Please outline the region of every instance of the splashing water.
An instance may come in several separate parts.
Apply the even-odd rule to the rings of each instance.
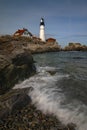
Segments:
[[[77,129],[82,130],[86,130],[87,128],[87,118],[85,114],[85,113],[87,109],[85,105],[84,105],[80,102],[78,102],[75,100],[72,102],[71,103],[67,101],[65,94],[64,94],[62,89],[58,86],[59,81],[61,81],[65,79],[67,80],[71,77],[69,76],[71,75],[58,73],[57,68],[51,67],[45,66],[47,67],[38,67],[37,70],[37,74],[34,76],[26,80],[19,84],[15,85],[14,89],[21,88],[33,87],[34,89],[29,94],[29,96],[31,96],[32,101],[37,107],[37,108],[45,113],[51,113],[58,117],[58,119],[64,123],[65,124],[72,123],[70,122],[77,124]],[[57,72],[53,75],[50,74],[49,71],[55,71]],[[84,110],[84,112],[82,111],[80,110]]]

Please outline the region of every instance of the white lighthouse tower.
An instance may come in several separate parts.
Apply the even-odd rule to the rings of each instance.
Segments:
[[[45,28],[45,25],[44,20],[45,19],[41,18],[40,23],[40,39],[43,41],[45,41],[45,30],[44,32]]]

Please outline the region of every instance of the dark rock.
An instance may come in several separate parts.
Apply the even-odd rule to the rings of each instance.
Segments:
[[[9,109],[7,108],[3,108],[5,109],[1,109],[0,112],[0,120],[2,120],[4,118],[9,116]]]
[[[12,111],[11,109],[12,113],[16,110],[22,109],[24,107],[31,102],[31,100],[29,96],[25,94],[18,94],[17,96],[16,94],[16,99],[12,106]]]
[[[51,127],[50,130],[59,130],[55,127]]]
[[[71,130],[76,130],[76,124],[72,123],[70,123],[66,126]]]
[[[12,63],[17,66],[24,65],[25,64],[29,65],[34,63],[33,58],[30,53],[26,52],[25,53],[19,54],[14,58],[12,59]]]
[[[0,101],[0,119],[2,119],[6,117],[10,114],[12,114],[16,111],[21,109],[27,105],[31,103],[31,99],[28,95],[28,92],[31,91],[31,87],[29,88],[22,89],[12,90],[5,94],[1,96]]]
[[[3,94],[4,93],[11,88],[17,83],[18,83],[19,79],[21,81],[25,79],[26,78],[27,78],[36,73],[36,69],[34,63],[32,55],[30,53],[29,48],[27,48],[27,46],[29,43],[29,39],[25,38],[15,38],[9,35],[5,35],[7,36],[1,36],[0,39],[0,94]]]
[[[47,72],[51,75],[55,75],[56,74],[56,70],[48,70]]]

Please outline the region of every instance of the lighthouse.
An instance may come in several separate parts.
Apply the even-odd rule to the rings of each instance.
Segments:
[[[43,41],[45,41],[45,25],[44,20],[45,19],[41,18],[40,23],[40,39]]]

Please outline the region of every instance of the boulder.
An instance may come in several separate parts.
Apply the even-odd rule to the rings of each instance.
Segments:
[[[24,107],[30,103],[31,103],[31,99],[28,95],[29,91],[33,90],[32,89],[31,86],[30,88],[18,89],[12,90],[8,92],[7,93],[2,95],[0,98],[0,119],[3,119],[9,115],[12,114],[18,110],[20,110]]]
[[[29,50],[24,48],[24,43],[23,45],[22,41],[18,41],[15,39],[13,39],[9,37],[9,38],[7,41],[4,37],[4,41],[3,38],[1,39],[0,44],[0,94],[2,94],[9,90],[11,88],[17,83],[19,82],[17,81],[21,81],[31,76],[36,73],[36,69],[35,67],[33,58]]]
[[[5,57],[7,56],[0,56],[0,64],[1,62],[0,67],[0,94],[2,94],[6,91],[13,87],[17,82],[18,84],[18,81],[21,81],[25,79],[26,78],[27,78],[32,75],[36,72],[36,70],[33,59],[30,53],[26,52],[24,52],[24,53],[16,55],[13,59],[7,60],[9,59]]]

